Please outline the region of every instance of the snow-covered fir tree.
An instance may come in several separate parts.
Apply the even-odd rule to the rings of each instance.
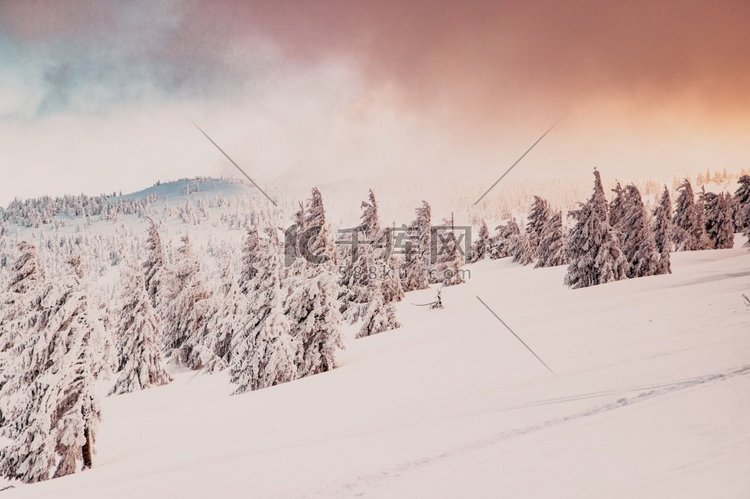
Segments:
[[[45,313],[33,324],[34,330],[19,340],[14,348],[16,354],[7,367],[6,383],[0,389],[0,398],[5,399],[3,434],[10,442],[0,450],[0,470],[4,476],[28,482],[36,482],[73,473],[83,468],[92,466],[95,434],[100,418],[100,411],[93,387],[92,359],[91,338],[93,329],[87,296],[81,280],[83,273],[80,257],[76,256],[69,259],[69,271],[41,301],[41,310]]]
[[[491,251],[491,239],[489,233],[488,227],[485,220],[481,220],[480,223],[477,238],[472,245],[470,262],[474,263],[488,257]]]
[[[664,274],[671,273],[671,260],[670,256],[672,244],[672,212],[671,201],[669,191],[665,185],[659,203],[654,210],[653,219],[653,227],[655,246],[657,252],[659,256],[656,274]]]
[[[625,201],[622,209],[620,226],[622,231],[622,250],[628,262],[628,270],[627,274],[629,278],[649,276],[656,274],[658,269],[658,256],[654,236],[648,215],[639,191],[635,185],[631,184],[625,187]]]
[[[400,302],[404,297],[404,291],[401,279],[401,272],[402,262],[394,250],[395,243],[394,230],[390,228],[384,231],[383,245],[382,250],[385,254],[384,258],[385,262],[385,269],[383,273],[383,297],[386,302]]]
[[[294,263],[295,268],[283,283],[286,294],[283,304],[284,311],[296,349],[295,361],[297,377],[303,377],[331,370],[336,367],[335,356],[337,351],[343,348],[340,330],[342,319],[339,311],[340,305],[338,300],[339,288],[335,273],[335,264],[333,240],[314,242],[315,246],[320,249],[314,262],[300,257]],[[319,206],[312,202],[308,203],[308,210],[316,210],[315,223],[328,227],[321,198]],[[365,226],[364,232],[379,232],[376,219],[377,213],[376,208],[369,213],[370,226]],[[318,232],[316,237],[330,238],[330,234],[327,230]],[[370,190],[371,207],[375,207],[374,196]],[[306,213],[306,220],[312,220],[312,213]],[[364,215],[368,215],[367,208]]]
[[[673,221],[673,236],[677,251],[689,251],[705,249],[705,242],[707,238],[705,234],[705,229],[702,219],[702,205],[696,203],[694,192],[689,180],[685,179],[682,184],[678,187],[679,194],[676,203]]]
[[[442,283],[445,287],[463,283],[464,281],[461,269],[464,263],[463,252],[459,246],[459,242],[456,236],[453,219],[448,220],[443,220],[443,226],[451,228],[440,231],[435,231],[433,235],[437,240],[435,241],[437,261],[433,267],[434,281]]]
[[[110,394],[123,394],[169,383],[172,379],[165,369],[162,352],[163,344],[161,336],[161,328],[144,285],[144,277],[134,265],[125,265],[121,279],[121,302],[116,333],[118,348],[117,378]]]
[[[160,305],[159,301],[159,294],[165,275],[165,266],[163,249],[160,235],[153,219],[148,218],[149,223],[148,234],[146,245],[147,256],[143,265],[144,269],[144,284],[152,302],[152,306],[156,307]]]
[[[532,252],[532,256],[536,256],[537,248],[545,226],[551,215],[549,204],[545,199],[535,195],[528,218],[526,226],[526,233],[528,237],[528,242]]]
[[[241,330],[237,332],[230,367],[230,380],[239,386],[234,393],[238,394],[271,386],[293,380],[297,374],[295,360],[297,348],[292,337],[289,333],[290,325],[284,314],[280,281],[282,248],[274,229],[269,228],[266,232],[266,237],[260,240],[258,270],[250,290],[252,317],[250,322],[242,326]]]
[[[625,216],[626,204],[627,204],[625,191],[622,187],[619,181],[618,181],[612,190],[615,194],[609,206],[609,221],[611,226],[623,232],[622,222]]]
[[[239,290],[244,294],[248,294],[248,287],[257,273],[256,267],[259,257],[259,238],[257,229],[254,227],[248,227],[245,238],[243,243],[241,265],[239,280]]]
[[[607,205],[599,172],[594,169],[595,181],[594,191],[591,198],[576,213],[577,222],[571,231],[568,240],[568,256],[570,261],[565,279],[565,284],[573,288],[581,288],[623,279],[627,277],[628,262],[622,252],[620,245],[619,235],[609,224],[607,214]]]
[[[737,205],[735,218],[737,231],[742,232],[750,228],[750,175],[743,175],[739,177],[738,182],[739,186],[735,192],[734,196]]]
[[[361,203],[362,212],[359,226],[349,231],[349,239],[344,246],[342,257],[342,270],[339,282],[341,286],[341,310],[347,320],[353,323],[360,319],[366,310],[370,299],[369,286],[370,275],[377,272],[384,272],[386,264],[385,257],[384,234],[380,227],[377,204],[373,191],[368,192],[368,200]]]
[[[700,249],[708,249],[713,248],[713,243],[709,237],[707,230],[706,205],[706,195],[705,186],[702,186],[701,191],[696,201],[697,226],[700,228],[698,235]]]
[[[515,238],[512,244],[512,250],[511,248],[513,262],[523,265],[528,265],[534,262],[534,250],[531,244],[531,236],[525,233],[519,233]]]
[[[427,288],[429,283],[429,274],[431,243],[431,207],[426,201],[422,201],[422,205],[415,210],[417,216],[409,228],[409,238],[406,242],[405,255],[405,262],[402,268],[402,283],[404,291],[409,291]]]
[[[706,216],[705,222],[706,232],[711,242],[712,247],[719,249],[723,249],[732,248],[734,243],[734,216],[732,208],[732,201],[730,193],[707,193],[704,197]]]
[[[6,288],[0,297],[0,356],[7,355],[14,355],[13,350],[17,340],[31,333],[40,319],[41,303],[51,288],[45,279],[45,274],[40,264],[36,246],[25,241],[20,241],[17,250],[19,255],[11,267],[11,274],[6,284]],[[0,358],[0,387],[3,383],[2,374],[9,360]]]
[[[325,219],[325,211],[321,194],[318,188],[313,188],[304,213],[304,230],[300,237],[299,243],[300,248],[304,248],[302,255],[307,261],[318,263],[324,263],[330,260],[334,259],[335,253],[333,245],[333,239],[331,236],[331,230]]]
[[[535,267],[539,268],[548,267],[552,267],[568,263],[567,259],[564,234],[562,224],[562,212],[557,212],[552,215],[544,226],[537,250],[538,258]]]
[[[370,302],[362,324],[356,335],[357,338],[360,338],[399,328],[401,326],[396,317],[395,309],[392,303],[386,303],[383,299],[382,294],[374,290],[374,294],[373,298]]]
[[[194,369],[204,367],[200,363],[202,356],[193,354],[193,350],[204,343],[205,326],[215,311],[215,306],[203,275],[200,263],[194,254],[189,236],[186,234],[181,238],[182,244],[178,251],[177,261],[169,274],[165,287],[168,300],[164,305],[165,311],[162,315],[165,328],[165,341],[169,357],[179,363]]]
[[[514,246],[516,243],[521,233],[520,227],[513,217],[504,224],[499,225],[495,228],[496,234],[492,241],[492,247],[490,255],[492,259],[504,258],[512,255]]]
[[[225,369],[231,364],[235,343],[238,339],[237,335],[252,319],[252,291],[257,284],[256,279],[260,262],[260,239],[256,227],[251,227],[247,230],[242,246],[239,279],[235,279],[230,270],[228,262],[224,264],[222,292],[217,299],[217,308],[207,323],[202,339],[192,350],[192,365],[202,365],[208,373]]]

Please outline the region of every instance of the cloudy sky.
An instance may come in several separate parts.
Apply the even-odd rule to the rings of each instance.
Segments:
[[[546,177],[588,176],[594,165],[615,178],[681,175],[703,169],[750,168],[750,3],[746,1],[505,1],[288,0],[200,1],[178,0],[109,1],[61,0],[6,0],[0,4],[0,205],[16,196],[139,189],[156,181],[195,175],[231,175],[233,170],[191,124],[195,121],[260,182],[291,178],[317,183],[340,179],[445,177],[487,186],[554,122],[560,122],[512,175]]]

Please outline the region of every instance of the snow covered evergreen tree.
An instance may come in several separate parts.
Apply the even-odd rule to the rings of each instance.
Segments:
[[[595,181],[594,191],[591,198],[576,213],[577,222],[568,238],[568,254],[570,261],[565,279],[565,284],[573,288],[579,288],[602,284],[612,281],[624,279],[627,275],[628,263],[623,254],[620,245],[619,235],[609,224],[607,214],[607,205],[599,173],[594,169]]]
[[[172,379],[165,369],[162,348],[161,328],[145,288],[142,275],[133,265],[126,265],[122,273],[121,286],[122,294],[120,311],[116,334],[119,347],[117,379],[109,394],[123,394],[169,383]]]
[[[489,233],[488,227],[485,220],[481,220],[478,233],[478,237],[472,246],[470,263],[474,263],[485,258],[490,254],[491,248],[491,239]]]
[[[6,290],[0,297],[0,387],[3,383],[2,374],[9,361],[1,357],[5,355],[14,355],[13,350],[18,340],[31,333],[35,327],[42,309],[41,304],[49,290],[49,286],[46,281],[44,272],[40,265],[37,249],[34,245],[22,240],[18,245],[18,256],[11,268],[11,274],[6,285]]]
[[[431,243],[431,206],[424,200],[421,206],[416,209],[416,218],[409,227],[410,239],[406,244],[406,257],[403,269],[403,276],[402,283],[404,291],[418,290],[427,288],[429,283],[429,274]]]
[[[712,246],[717,249],[723,249],[732,248],[734,243],[734,215],[732,209],[732,202],[731,195],[727,193],[707,193],[704,198],[706,211],[706,220],[705,225],[707,234],[710,239]]]
[[[737,230],[743,232],[749,228],[750,228],[750,175],[742,175],[738,180],[739,187],[737,189],[734,196],[738,206],[737,207],[736,212]]]
[[[512,244],[512,258],[513,262],[523,265],[528,265],[534,262],[534,251],[531,244],[531,236],[525,233],[520,233],[515,238]]]
[[[654,211],[654,217],[653,228],[656,250],[659,256],[656,274],[664,274],[671,273],[671,262],[670,255],[672,244],[672,213],[670,196],[669,191],[665,185],[659,204],[658,204]]]
[[[532,257],[536,255],[538,246],[545,226],[551,214],[549,203],[544,199],[538,196],[534,196],[534,200],[529,214],[526,226],[526,233],[528,237],[528,243],[532,252]]]
[[[622,222],[625,216],[625,211],[627,202],[626,199],[625,191],[618,180],[615,187],[612,191],[615,195],[610,204],[609,209],[609,220],[612,227],[624,232],[622,225]]]
[[[433,281],[442,283],[445,286],[449,286],[464,283],[463,275],[461,271],[464,261],[463,255],[456,236],[454,226],[453,219],[449,220],[444,220],[443,225],[452,229],[435,232],[432,236],[437,238],[436,244],[437,261],[433,267],[432,271],[435,275]]]
[[[317,233],[317,237],[330,239],[314,243],[320,249],[315,262],[300,258],[293,264],[297,267],[283,283],[286,293],[283,303],[284,312],[289,323],[290,333],[296,347],[295,363],[297,377],[303,377],[335,369],[335,353],[344,347],[340,333],[342,319],[339,311],[340,305],[337,297],[340,293],[335,274],[335,262],[333,243],[330,237],[328,230]],[[365,232],[379,232],[376,218],[377,214],[374,196],[370,190],[371,211],[366,209],[362,219],[366,218],[370,225],[365,225]],[[319,226],[328,227],[322,200],[318,207],[312,200],[308,205],[308,210],[316,210],[315,221]],[[313,212],[306,214],[306,220],[313,220]]]
[[[705,240],[706,242],[705,228],[702,221],[702,214],[703,208],[695,200],[695,196],[691,184],[687,178],[678,188],[679,193],[675,210],[673,222],[673,236],[677,251],[689,251],[705,249]]]
[[[535,268],[552,267],[568,263],[566,254],[565,241],[562,225],[562,212],[555,212],[549,219],[545,225],[540,240],[538,248],[538,259]]]
[[[205,326],[215,311],[215,307],[203,276],[200,263],[193,253],[190,237],[186,234],[181,238],[182,244],[178,251],[177,260],[166,285],[168,300],[165,305],[167,311],[164,313],[165,341],[169,356],[178,363],[197,370],[204,366],[198,362],[203,356],[193,354],[193,350],[204,343]]]
[[[308,262],[323,263],[334,259],[335,255],[333,244],[333,239],[330,234],[330,228],[326,221],[324,207],[321,192],[316,188],[312,188],[311,197],[307,204],[304,216],[304,230],[300,237],[299,244],[300,248],[304,248],[302,255]]]
[[[351,236],[343,257],[345,261],[344,268],[340,281],[342,289],[341,302],[341,310],[347,320],[353,323],[360,319],[366,310],[371,296],[369,282],[371,274],[384,272],[386,268],[385,254],[384,235],[380,228],[378,210],[374,194],[371,189],[368,194],[368,200],[361,203],[362,212],[360,225],[350,232]]]
[[[384,234],[384,242],[382,250],[385,255],[385,269],[383,277],[383,297],[386,302],[398,302],[402,300],[404,296],[404,292],[401,280],[401,269],[402,263],[398,256],[394,253],[394,239],[393,230],[387,229]]]
[[[490,255],[492,259],[504,258],[512,255],[514,246],[516,243],[521,233],[520,228],[514,218],[511,218],[507,223],[496,226],[496,235],[493,239],[492,249]]]
[[[239,289],[243,294],[247,294],[250,283],[257,273],[256,266],[258,262],[259,241],[258,230],[254,227],[249,227],[244,240],[242,251],[242,263],[239,281]]]
[[[75,256],[69,259],[69,271],[40,302],[43,314],[33,324],[33,331],[21,338],[14,347],[16,355],[8,360],[6,381],[0,389],[4,413],[3,436],[9,440],[0,452],[0,470],[4,476],[28,482],[36,482],[73,473],[83,468],[92,466],[94,438],[100,415],[98,403],[93,390],[91,335],[93,330],[86,292],[81,283],[82,270],[80,258]]]
[[[258,273],[253,279],[253,285],[250,292],[252,316],[251,321],[237,332],[230,367],[230,380],[239,386],[234,393],[238,394],[271,386],[293,380],[297,374],[295,359],[297,349],[289,332],[289,323],[284,314],[280,284],[281,258],[282,249],[274,230],[269,228],[266,237],[260,241],[259,254],[260,260],[257,266]]]
[[[630,278],[654,275],[658,269],[658,257],[654,236],[648,216],[639,191],[635,185],[631,184],[625,188],[625,201],[622,207],[621,220],[621,226],[623,231],[622,250],[628,262],[628,270],[627,274]]]
[[[156,307],[159,306],[159,294],[164,277],[164,257],[162,244],[159,232],[153,219],[148,218],[149,223],[148,236],[146,242],[147,257],[144,263],[144,284],[151,300],[152,306]]]
[[[392,303],[385,303],[380,292],[374,290],[374,297],[370,302],[362,325],[356,335],[357,338],[360,338],[399,328],[401,326],[396,317],[395,309]]]

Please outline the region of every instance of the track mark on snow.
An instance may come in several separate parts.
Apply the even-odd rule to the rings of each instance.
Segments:
[[[363,495],[367,492],[360,489],[363,485],[376,486],[381,482],[390,478],[395,478],[428,465],[463,454],[486,448],[511,439],[580,419],[605,413],[620,408],[653,399],[661,396],[699,386],[722,381],[735,377],[750,374],[750,364],[727,371],[693,378],[677,382],[650,387],[634,395],[620,398],[612,402],[601,404],[564,416],[554,418],[532,425],[502,432],[481,440],[463,445],[455,446],[443,452],[404,462],[382,471],[358,477],[354,480],[336,487],[337,491],[320,491],[316,493],[327,496],[337,492],[339,496]],[[505,409],[547,404],[570,400],[583,399],[593,396],[602,396],[606,391],[582,396],[562,397],[511,407]],[[618,393],[614,389],[611,394]]]

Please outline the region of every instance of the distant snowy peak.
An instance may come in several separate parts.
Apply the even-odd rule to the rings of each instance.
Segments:
[[[252,194],[256,194],[256,189],[241,180],[220,178],[200,177],[166,182],[158,182],[154,185],[142,190],[116,197],[115,199],[129,200],[150,198],[152,199],[167,200],[180,199],[188,197],[200,197],[204,196],[213,197],[222,195],[228,197]]]

